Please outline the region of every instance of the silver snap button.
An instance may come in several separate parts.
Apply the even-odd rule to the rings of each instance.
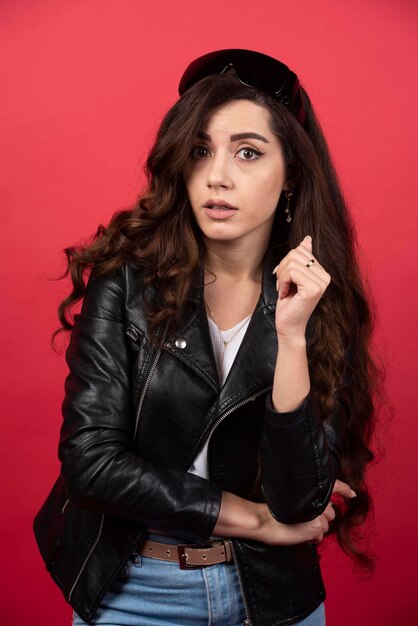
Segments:
[[[186,348],[187,344],[186,340],[182,337],[180,337],[175,340],[175,345],[178,349],[182,349],[182,350]]]

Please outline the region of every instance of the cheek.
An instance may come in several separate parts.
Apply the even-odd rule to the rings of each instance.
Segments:
[[[271,203],[275,207],[279,199],[284,183],[284,179],[281,173],[265,173],[254,179],[252,186],[252,191],[254,195],[260,199],[263,198],[264,201]]]

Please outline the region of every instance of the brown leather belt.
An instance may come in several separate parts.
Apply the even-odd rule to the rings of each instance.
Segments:
[[[231,546],[228,540],[215,540],[203,546],[199,546],[187,544],[174,545],[148,540],[139,546],[139,553],[143,556],[161,560],[179,563],[180,569],[187,569],[200,568],[224,562],[231,562],[233,558]]]

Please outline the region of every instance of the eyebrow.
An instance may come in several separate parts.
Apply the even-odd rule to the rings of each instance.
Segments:
[[[232,142],[244,139],[257,139],[266,143],[270,143],[268,139],[261,135],[257,133],[253,132],[243,132],[241,133],[234,134],[230,136],[230,141]],[[198,132],[198,137],[206,140],[210,141],[211,139],[210,135],[202,131]]]

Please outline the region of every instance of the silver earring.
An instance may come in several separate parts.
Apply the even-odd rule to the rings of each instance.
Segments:
[[[287,215],[286,220],[289,224],[292,220],[292,217],[290,212],[290,208],[291,198],[293,194],[293,192],[291,191],[287,191],[285,192],[285,196],[287,199],[287,205],[285,209],[285,214]]]

